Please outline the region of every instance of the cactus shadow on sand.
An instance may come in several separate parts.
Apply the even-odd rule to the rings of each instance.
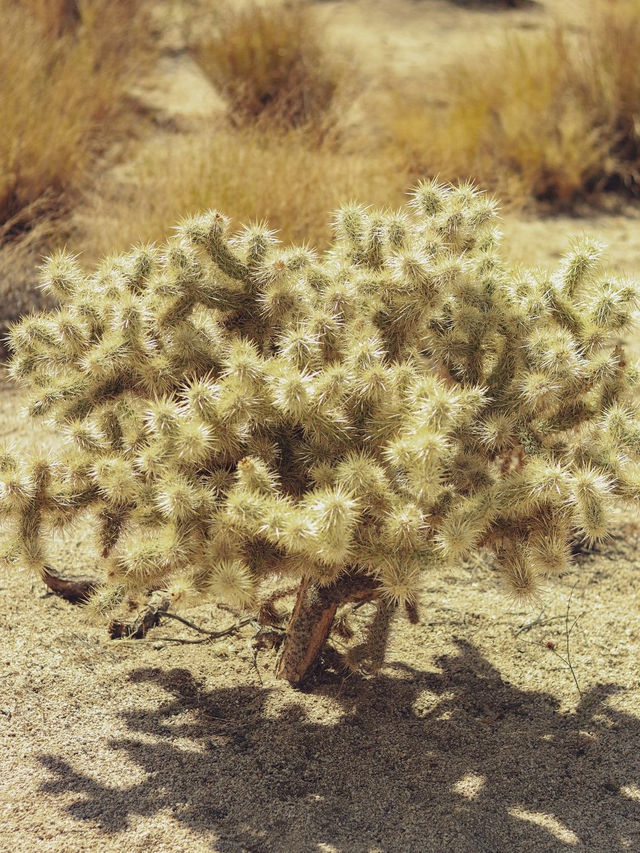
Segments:
[[[136,817],[170,815],[195,833],[215,839],[215,851],[428,851],[555,851],[584,847],[592,851],[640,849],[640,753],[640,719],[613,709],[607,699],[621,688],[607,684],[585,692],[575,713],[563,712],[557,699],[548,693],[522,690],[504,681],[498,671],[471,644],[458,640],[456,653],[436,659],[440,671],[422,672],[401,664],[391,664],[375,679],[321,677],[315,688],[321,699],[340,703],[342,717],[330,726],[311,720],[298,693],[285,708],[270,709],[271,689],[252,686],[205,691],[187,669],[138,669],[131,674],[132,690],[151,682],[168,692],[167,699],[155,707],[121,714],[132,736],[111,743],[146,775],[122,789],[108,786],[52,755],[40,756],[52,776],[42,789],[49,794],[78,794],[68,809],[74,818],[101,828],[106,840],[122,833]]]

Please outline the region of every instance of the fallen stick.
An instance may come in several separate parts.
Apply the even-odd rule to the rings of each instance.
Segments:
[[[60,597],[73,604],[85,604],[100,583],[97,580],[88,578],[75,580],[67,579],[56,574],[48,565],[42,572],[42,579],[52,593]]]

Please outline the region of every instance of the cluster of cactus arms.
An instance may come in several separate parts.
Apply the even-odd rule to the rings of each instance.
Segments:
[[[142,246],[108,259],[87,275],[70,254],[58,253],[45,264],[44,285],[59,302],[59,309],[26,317],[11,330],[11,377],[29,386],[28,413],[48,419],[66,439],[66,451],[55,458],[19,458],[8,450],[0,458],[0,510],[11,529],[12,557],[41,571],[47,565],[46,532],[92,510],[107,577],[93,599],[101,611],[148,590],[187,591],[244,608],[254,607],[281,576],[300,585],[279,663],[279,675],[300,682],[324,645],[338,609],[371,601],[371,627],[352,653],[353,660],[375,668],[383,658],[390,624],[399,610],[415,620],[423,579],[449,561],[459,561],[482,547],[494,550],[494,564],[517,596],[534,595],[541,579],[566,568],[576,536],[592,542],[606,535],[612,502],[640,498],[640,423],[634,396],[640,373],[625,357],[619,341],[637,308],[638,294],[632,283],[600,275],[600,246],[587,240],[575,245],[555,274],[512,270],[501,260],[494,202],[470,186],[445,186],[426,180],[412,192],[406,209],[386,212],[349,204],[335,214],[333,244],[320,256],[307,247],[282,248],[263,223],[230,234],[228,219],[215,210],[183,220],[165,246]]]

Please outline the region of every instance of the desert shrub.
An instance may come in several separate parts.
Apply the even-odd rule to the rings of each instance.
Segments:
[[[121,0],[81,0],[71,3],[60,0],[29,0],[23,3],[0,0],[0,77],[2,84],[0,112],[0,240],[31,224],[35,216],[60,209],[66,194],[72,192],[87,176],[95,162],[96,155],[122,126],[118,121],[123,113],[123,100],[149,45],[145,2],[133,6]]]
[[[450,180],[471,177],[494,190],[508,203],[521,205],[532,199],[549,202],[556,207],[569,207],[580,199],[593,198],[603,190],[624,188],[637,194],[640,149],[638,145],[638,118],[640,107],[640,67],[636,61],[640,48],[640,3],[636,0],[592,3],[581,32],[560,23],[538,35],[511,36],[500,46],[490,46],[480,55],[452,65],[429,91],[438,93],[439,104],[422,94],[396,92],[390,109],[391,147],[401,151],[416,174],[433,173]]]
[[[57,457],[18,458],[9,451],[0,454],[0,510],[8,523],[13,558],[41,572],[51,560],[43,533],[92,510],[100,549],[108,565],[106,585],[94,597],[95,608],[108,611],[128,596],[164,588],[176,599],[190,593],[252,608],[269,579],[285,576],[299,586],[278,673],[293,682],[302,680],[322,648],[338,608],[346,619],[350,602],[373,601],[374,613],[366,638],[348,651],[351,665],[380,665],[393,618],[402,607],[414,621],[424,577],[482,547],[493,549],[499,571],[515,596],[534,596],[542,578],[566,569],[575,536],[594,542],[607,534],[613,501],[640,498],[639,369],[628,362],[619,342],[639,301],[634,285],[600,273],[600,247],[590,241],[573,247],[555,274],[509,270],[499,256],[494,203],[468,185],[452,187],[424,181],[413,191],[408,209],[385,211],[350,204],[334,214],[334,242],[322,257],[305,246],[281,248],[262,223],[230,233],[228,219],[216,210],[186,218],[163,248],[141,246],[104,260],[91,275],[82,271],[74,257],[63,252],[48,260],[43,284],[61,302],[58,310],[28,317],[11,330],[11,375],[29,388],[28,412],[51,420],[67,439],[68,451]]]
[[[339,63],[329,57],[318,22],[306,0],[285,0],[267,4],[249,0],[242,3],[228,3],[218,10],[217,28],[211,36],[197,45],[194,52],[199,64],[229,101],[231,119],[240,124],[264,119],[285,127],[292,127],[324,121],[343,77],[343,71]]]
[[[591,115],[594,126],[604,129],[609,145],[607,152],[608,159],[604,159],[596,183],[597,188],[626,188],[636,196],[640,190],[639,170],[640,164],[640,66],[637,60],[640,50],[640,0],[614,0],[605,4],[597,4],[584,49],[585,108]]]

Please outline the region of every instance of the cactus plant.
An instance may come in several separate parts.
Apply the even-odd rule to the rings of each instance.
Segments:
[[[8,450],[0,456],[0,509],[10,525],[13,557],[43,572],[47,563],[44,532],[90,509],[107,567],[105,584],[94,594],[94,606],[103,611],[133,594],[152,589],[207,596],[244,608],[256,606],[269,579],[286,576],[299,585],[277,672],[294,684],[304,679],[324,645],[339,608],[341,629],[350,602],[372,602],[375,613],[363,640],[350,651],[353,665],[378,666],[383,659],[391,623],[402,609],[415,622],[423,577],[448,561],[457,561],[481,548],[494,549],[496,565],[515,596],[534,596],[542,578],[566,568],[576,536],[594,542],[606,535],[612,502],[640,497],[640,423],[634,396],[640,373],[626,358],[618,337],[631,323],[639,294],[632,283],[600,274],[601,246],[586,239],[572,248],[556,273],[510,270],[501,259],[495,202],[469,185],[449,186],[425,180],[412,192],[406,210],[380,211],[350,203],[335,214],[333,244],[321,256],[305,246],[282,249],[264,223],[230,233],[230,222],[216,210],[186,218],[163,247],[143,246],[103,261],[90,276],[65,251],[49,258],[44,268],[44,286],[60,303],[58,310],[29,316],[11,329],[11,377],[29,386],[28,412],[51,421],[67,440],[67,450],[56,458],[19,459]]]

